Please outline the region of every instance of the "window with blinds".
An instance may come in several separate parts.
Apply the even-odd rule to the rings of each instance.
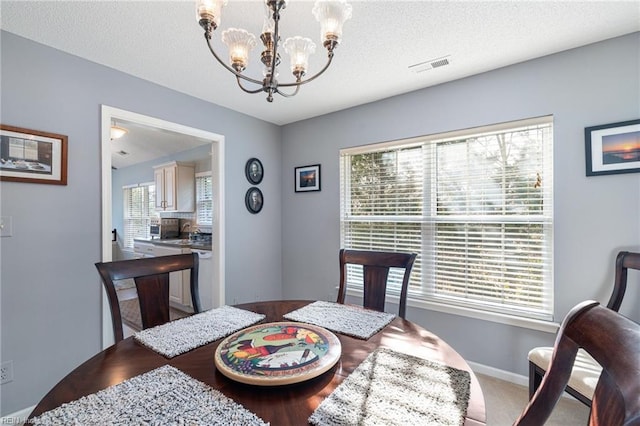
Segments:
[[[552,206],[552,117],[543,117],[459,132],[341,150],[341,246],[346,248],[411,252],[419,253],[411,275],[409,297],[437,303],[551,321],[553,309],[552,252],[553,211]],[[361,289],[361,272],[353,268],[348,274],[348,285],[354,289]],[[397,274],[391,281],[389,291],[399,293],[400,278]]]
[[[212,177],[210,172],[198,173],[196,176],[196,207],[197,225],[206,225],[210,226],[213,225],[213,200]]]
[[[123,222],[124,230],[123,243],[125,248],[133,248],[134,238],[150,238],[150,217],[157,217],[155,206],[155,187],[154,183],[142,183],[142,184],[127,186],[123,187],[124,213]]]

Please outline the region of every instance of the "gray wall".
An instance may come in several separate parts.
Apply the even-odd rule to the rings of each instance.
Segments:
[[[554,118],[554,250],[555,318],[559,322],[573,305],[584,299],[597,299],[605,304],[611,291],[615,256],[621,249],[640,250],[640,174],[627,174],[593,177],[585,177],[584,127],[640,118],[640,33],[631,35],[572,50],[434,87],[285,126],[283,130],[282,166],[283,222],[283,294],[290,298],[311,298],[335,300],[335,287],[338,283],[339,217],[339,149],[344,148],[552,114]],[[445,339],[468,360],[522,375],[527,375],[527,353],[530,347],[553,344],[553,334],[409,307],[407,316]],[[293,167],[318,163],[322,165],[321,192],[293,193]],[[631,284],[622,311],[640,322],[640,285]],[[640,284],[640,276],[630,276],[633,284]]]
[[[1,360],[13,360],[14,381],[2,386],[0,414],[5,415],[37,403],[51,387],[78,365],[101,349],[101,285],[93,263],[101,260],[101,192],[100,108],[103,104],[224,135],[226,139],[225,165],[226,169],[226,264],[227,302],[281,298],[281,183],[278,171],[281,167],[281,131],[279,127],[211,104],[38,44],[3,31],[1,35],[1,123],[67,135],[69,143],[68,186],[5,182],[0,183],[0,215],[13,217],[13,237],[0,238]],[[244,176],[244,163],[251,157],[260,158],[267,172],[260,187],[265,195],[264,209],[257,215],[249,214],[244,205],[244,195],[249,185]],[[253,250],[245,250],[249,242]]]

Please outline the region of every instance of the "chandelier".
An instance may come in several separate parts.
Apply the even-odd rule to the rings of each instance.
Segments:
[[[321,39],[327,51],[327,63],[315,75],[305,78],[308,67],[309,55],[315,52],[316,45],[311,39],[298,36],[287,38],[281,46],[290,58],[290,68],[296,82],[281,83],[277,81],[278,72],[277,68],[280,63],[280,45],[279,24],[281,11],[286,7],[288,0],[264,0],[266,14],[260,39],[264,47],[260,59],[264,67],[262,80],[251,78],[242,73],[248,65],[250,51],[256,46],[256,37],[244,29],[230,28],[222,32],[221,40],[228,46],[230,66],[226,64],[213,49],[211,42],[212,34],[220,24],[222,8],[227,4],[227,0],[198,0],[196,4],[197,18],[200,25],[205,31],[204,35],[210,51],[220,64],[236,76],[237,83],[242,90],[251,94],[267,92],[267,102],[272,102],[274,93],[287,97],[295,96],[302,85],[315,79],[326,71],[332,62],[334,50],[341,41],[343,23],[351,17],[352,7],[343,0],[317,0],[312,11],[321,28]],[[253,84],[251,88],[245,87],[243,81]],[[283,88],[291,88],[288,94]]]

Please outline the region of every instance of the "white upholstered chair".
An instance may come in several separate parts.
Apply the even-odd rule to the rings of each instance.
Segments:
[[[594,392],[602,370],[601,366],[586,352],[580,348],[565,391],[585,404],[590,407]],[[627,283],[627,273],[629,268],[640,270],[640,253],[634,253],[623,251],[616,256],[614,287],[612,294],[606,307],[617,312],[625,294]],[[553,347],[535,347],[528,353],[529,367],[529,397],[532,398],[550,364]]]
[[[640,426],[640,420],[640,337],[640,324],[634,322],[613,310],[592,301],[585,301],[575,306],[564,319],[556,337],[552,360],[539,387],[513,426],[540,426],[546,424],[569,381],[577,352],[580,348],[591,354],[603,367],[592,397],[589,413],[588,426]]]

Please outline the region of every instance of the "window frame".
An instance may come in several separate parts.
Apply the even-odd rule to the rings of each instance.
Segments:
[[[546,262],[542,280],[544,287],[542,291],[547,299],[543,302],[545,311],[537,315],[524,315],[517,310],[504,309],[485,310],[482,304],[452,302],[446,298],[429,296],[429,285],[433,291],[435,280],[428,281],[426,276],[422,277],[418,292],[410,287],[407,305],[444,312],[551,332],[555,332],[558,324],[554,322],[553,277],[553,116],[545,116],[535,118],[515,121],[445,133],[342,149],[340,153],[340,202],[340,237],[341,247],[350,248],[345,245],[344,225],[346,221],[357,220],[345,211],[351,203],[349,186],[350,176],[349,166],[345,162],[347,156],[406,148],[418,145],[435,148],[438,143],[489,133],[514,132],[519,129],[534,126],[549,126],[549,140],[543,143],[543,163],[545,179],[542,198],[543,202],[541,214],[536,216],[544,226],[543,231],[545,256],[541,259]],[[435,193],[430,190],[438,187],[435,181],[435,170],[425,171],[423,199],[425,205],[421,218],[409,217],[409,221],[422,221],[423,234],[426,223],[437,223],[439,219],[437,215],[429,222],[427,217],[432,213],[427,211],[427,205],[435,203]],[[350,284],[347,288],[347,294],[361,296],[362,290],[361,286]],[[421,253],[437,252],[424,248],[432,244],[423,235],[422,239]],[[397,301],[399,290],[390,287],[388,296],[391,301]],[[422,258],[419,262],[431,265],[430,260]],[[431,164],[430,159],[424,162],[425,167]],[[433,154],[428,151],[427,156]],[[423,266],[417,265],[419,270]],[[500,223],[505,221],[494,220]]]

